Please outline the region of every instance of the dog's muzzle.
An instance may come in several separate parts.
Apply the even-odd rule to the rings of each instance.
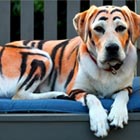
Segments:
[[[118,55],[119,51],[119,46],[116,44],[112,44],[108,45],[105,47],[106,51],[106,61],[112,61],[117,60],[115,61],[119,60],[119,53]]]
[[[109,64],[107,65],[109,65],[109,69],[112,73],[112,74],[116,75],[114,74],[117,74],[117,70],[119,70],[123,63],[124,62],[120,63],[119,63],[113,66]]]
[[[119,52],[119,46],[117,44],[113,43],[111,44],[110,44],[105,47],[106,55],[104,62],[105,63],[108,65],[108,70],[112,72],[112,74],[116,74],[117,73],[117,69],[118,71],[123,63],[120,57]]]

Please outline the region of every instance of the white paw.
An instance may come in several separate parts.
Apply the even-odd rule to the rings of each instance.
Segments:
[[[90,112],[90,126],[91,132],[92,130],[95,134],[95,136],[100,137],[104,137],[108,135],[109,126],[108,123],[107,118],[107,114],[105,110],[103,109],[100,110],[100,108],[98,109],[96,109],[92,112]]]
[[[95,134],[95,136],[100,137],[104,137],[108,135],[109,125],[108,126],[107,113],[105,109],[104,109],[100,101],[96,96],[88,94],[86,100],[87,98],[87,105],[89,109],[90,125],[91,132],[92,130]]]
[[[109,122],[110,120],[110,125],[113,126],[123,128],[125,123],[126,125],[128,122],[128,112],[127,107],[123,106],[119,107],[115,106],[113,107],[112,107],[111,111],[108,117]]]

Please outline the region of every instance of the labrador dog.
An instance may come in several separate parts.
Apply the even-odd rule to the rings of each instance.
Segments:
[[[11,42],[0,48],[0,92],[0,97],[10,97],[13,99],[37,99],[56,98],[60,98],[63,96],[80,102],[88,107],[89,111],[90,125],[90,129],[94,132],[97,137],[103,137],[108,135],[109,126],[114,126],[123,128],[124,124],[128,124],[128,115],[127,104],[129,100],[129,96],[132,92],[132,84],[137,58],[136,49],[134,45],[135,42],[140,35],[140,16],[132,11],[127,7],[105,6],[97,7],[93,5],[86,11],[76,14],[73,20],[74,27],[76,30],[79,36],[71,39],[46,41],[42,40],[26,40]],[[104,109],[98,97],[103,98],[113,98],[114,100],[110,111],[108,112]]]

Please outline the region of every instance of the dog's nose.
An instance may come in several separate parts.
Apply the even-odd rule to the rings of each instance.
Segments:
[[[115,43],[111,44],[110,43],[107,47],[106,45],[106,49],[108,53],[113,53],[114,54],[118,52],[119,48],[120,47],[116,44]]]

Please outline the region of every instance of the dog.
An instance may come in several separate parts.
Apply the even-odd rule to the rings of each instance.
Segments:
[[[137,61],[136,49],[134,45],[135,42],[140,35],[140,16],[132,11],[126,6],[121,7],[111,6],[105,6],[97,7],[93,5],[86,11],[76,14],[73,20],[74,27],[78,34],[78,36],[71,39],[46,41],[44,40],[24,40],[7,43],[4,47],[0,47],[0,75],[1,73],[0,82],[1,82],[0,89],[0,97],[10,97],[13,99],[34,99],[57,98],[66,97],[80,102],[84,105],[88,107],[89,111],[90,125],[90,129],[94,132],[96,137],[107,137],[110,126],[113,126],[123,128],[128,122],[128,115],[127,104],[129,100],[129,96],[132,92],[132,82],[134,77],[134,73]],[[103,98],[110,98],[114,99],[110,112],[107,112],[103,107],[98,97]]]

